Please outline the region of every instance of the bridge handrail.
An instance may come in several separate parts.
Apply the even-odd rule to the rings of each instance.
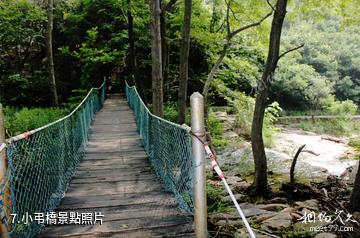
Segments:
[[[6,155],[8,164],[6,173],[0,184],[0,199],[1,217],[2,223],[6,225],[11,237],[34,237],[41,231],[45,224],[30,219],[26,225],[20,220],[25,216],[33,216],[37,213],[42,213],[53,212],[58,206],[67,189],[79,163],[84,156],[90,130],[90,126],[95,114],[102,106],[105,99],[106,87],[105,81],[99,88],[92,88],[84,98],[71,113],[55,121],[41,127],[8,139],[4,144],[0,145],[0,157],[4,154],[2,150],[6,148]],[[9,215],[16,214],[16,217]]]
[[[167,189],[174,194],[180,208],[186,212],[193,213],[194,196],[193,195],[193,162],[190,129],[187,125],[180,125],[155,115],[150,111],[141,98],[135,86],[129,86],[126,81],[126,94],[129,105],[133,109],[140,136],[146,152],[149,156],[151,162],[155,171],[165,185]]]
[[[53,122],[47,124],[43,126],[24,133],[12,137],[6,140],[7,143],[9,143],[24,139],[30,135],[34,134],[49,127],[62,121],[72,116],[75,112],[79,110],[79,109],[86,101],[95,89],[96,90],[100,90],[105,87],[105,82],[106,84],[105,80],[101,85],[100,87],[94,88],[94,87],[90,89],[86,96],[84,98],[78,105],[75,109],[74,109],[67,115]]]

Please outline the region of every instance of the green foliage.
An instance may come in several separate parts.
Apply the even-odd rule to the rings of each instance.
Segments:
[[[264,122],[264,127],[263,132],[264,142],[267,147],[271,147],[274,146],[274,136],[278,131],[277,127],[275,125],[276,119],[279,115],[279,114],[282,110],[282,109],[279,104],[280,103],[274,102],[272,104],[267,107],[265,111]]]
[[[298,123],[292,123],[291,125],[292,127],[301,128],[302,130],[315,132],[321,134],[329,134],[337,136],[349,136],[355,134],[359,134],[360,132],[360,126],[358,122],[349,120],[345,120],[341,118],[337,118],[339,119],[323,120],[313,120],[315,121],[310,120],[302,121]]]
[[[237,129],[238,133],[246,138],[250,138],[253,113],[255,105],[255,100],[253,97],[247,96],[243,93],[238,91],[234,91],[229,88],[221,81],[217,79],[214,84],[216,83],[217,92],[222,96],[233,109],[232,111],[236,114],[236,119],[235,126]],[[276,118],[282,110],[277,102],[272,102],[266,109],[264,117],[263,134],[264,138],[264,142],[267,147],[271,147],[274,143],[273,138],[277,131],[275,126]]]
[[[99,36],[98,27],[93,27],[87,31],[87,36],[85,42],[81,44],[79,50],[71,52],[68,46],[60,48],[59,49],[60,52],[65,55],[69,55],[74,57],[81,62],[82,66],[81,68],[82,72],[82,84],[85,85],[89,84],[91,82],[91,78],[102,66],[110,64],[115,65],[124,65],[123,56],[125,55],[125,51],[119,51],[116,49],[111,48],[106,44],[98,48],[97,43]]]
[[[294,97],[288,95],[281,102],[291,99],[291,102],[301,101],[299,103],[307,104],[308,99],[306,95],[308,91],[304,82],[312,82],[309,87],[314,87],[313,91],[317,94],[323,95],[322,98],[333,91],[338,99],[343,100],[350,99],[359,105],[360,101],[359,67],[360,57],[359,52],[355,50],[360,39],[359,34],[360,30],[359,19],[353,15],[350,17],[354,22],[350,23],[347,14],[353,11],[350,6],[349,1],[334,0],[331,4],[327,5],[318,6],[313,10],[317,11],[322,8],[326,8],[327,10],[318,14],[315,18],[321,15],[328,15],[321,19],[314,21],[302,16],[306,12],[302,12],[291,20],[287,28],[284,29],[284,48],[288,49],[304,42],[304,47],[297,52],[290,55],[280,61],[279,77],[282,77],[281,82],[288,80],[288,85],[294,78],[297,82],[297,87],[286,85],[278,85],[277,89],[287,90],[294,93]],[[295,73],[292,75],[286,72],[290,70]],[[336,2],[342,2],[342,5],[332,4]],[[304,70],[295,70],[301,66]],[[299,98],[299,92],[304,95]],[[318,97],[316,103],[320,102]],[[304,4],[307,10],[308,6]],[[281,69],[282,66],[287,69]],[[309,107],[313,106],[309,103]]]
[[[14,136],[30,130],[32,130],[45,125],[54,121],[66,115],[67,110],[63,109],[55,108],[34,108],[30,109],[26,108],[19,109],[10,107],[5,107],[4,111],[5,117],[5,127],[6,133],[8,137]]]
[[[357,153],[355,156],[355,159],[359,159],[360,161],[360,137],[353,137],[355,138],[351,138],[348,144],[350,146],[354,147]],[[360,134],[360,129],[359,132]]]
[[[212,145],[215,147],[220,148],[224,147],[229,144],[229,140],[224,138],[223,139],[224,130],[223,126],[221,123],[221,122],[212,111],[210,111],[208,119],[208,124],[211,137],[212,141]]]
[[[43,9],[31,1],[19,0],[2,0],[0,3],[0,92],[0,101],[8,105],[28,105],[39,104],[48,105],[50,100],[48,86],[46,83],[46,77],[42,71],[42,54],[45,41],[44,35],[45,31],[46,15]]]
[[[316,72],[314,68],[310,65],[297,63],[294,59],[280,61],[279,68],[276,73],[274,82],[271,89],[272,93],[271,97],[281,102],[285,107],[292,108],[303,108],[315,110],[320,108],[322,100],[330,96],[333,84],[325,77]]]
[[[88,93],[88,90],[84,89],[75,89],[74,91],[73,89],[70,97],[68,97],[67,101],[64,105],[64,107],[69,109],[69,111],[71,111],[77,107],[85,97]]]
[[[164,107],[164,118],[168,120],[173,122],[177,122],[178,118],[178,111],[176,103],[168,102],[170,103],[165,104]]]
[[[282,230],[283,237],[292,238],[311,238],[315,237],[316,234],[313,232],[305,230],[284,230],[283,232]]]
[[[208,213],[227,212],[233,211],[232,210],[232,209],[226,201],[224,201],[224,198],[223,191],[222,187],[217,187],[209,183],[206,184],[207,202],[207,207]]]
[[[347,117],[351,116],[356,114],[358,107],[353,101],[349,100],[342,101],[336,100],[334,96],[330,96],[322,101],[322,109],[332,115]]]
[[[360,138],[353,138],[349,141],[349,145],[355,148],[360,152]]]
[[[42,42],[44,31],[44,24],[46,20],[46,16],[44,12],[41,8],[34,3],[29,1],[21,0],[2,0],[0,3],[0,41],[2,46],[0,49],[2,52],[14,55],[15,53],[12,48],[15,47],[19,47],[18,51],[24,50],[31,45],[33,47],[39,47],[44,44]]]

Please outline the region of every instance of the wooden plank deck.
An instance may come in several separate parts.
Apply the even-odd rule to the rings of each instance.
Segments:
[[[171,193],[166,192],[161,182],[156,176],[144,151],[138,134],[133,114],[125,99],[119,95],[112,95],[105,101],[104,108],[97,114],[92,127],[92,132],[84,160],[80,164],[67,192],[57,211],[70,212],[100,212],[104,215],[102,225],[97,224],[93,225],[47,225],[39,237],[162,237],[194,237],[193,224],[193,218],[181,212],[177,207],[176,201]]]

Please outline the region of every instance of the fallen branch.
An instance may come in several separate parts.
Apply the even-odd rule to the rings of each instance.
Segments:
[[[315,152],[311,150],[305,150],[301,151],[304,152],[312,154],[312,155],[319,156],[320,154]]]
[[[332,137],[324,136],[325,137],[321,137],[321,139],[326,140],[327,140],[337,143],[343,143],[343,139],[342,141],[341,139]]]

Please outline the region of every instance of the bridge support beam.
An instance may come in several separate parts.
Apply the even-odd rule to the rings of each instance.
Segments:
[[[202,144],[198,139],[193,136],[192,141],[192,148],[194,159],[194,209],[195,229],[195,233],[197,238],[204,238],[208,237],[207,230],[207,218],[206,189],[205,155],[204,148]],[[200,93],[196,92],[191,95],[190,99],[191,109],[191,129],[194,134],[198,137],[203,139],[205,138],[204,115],[204,98]]]

